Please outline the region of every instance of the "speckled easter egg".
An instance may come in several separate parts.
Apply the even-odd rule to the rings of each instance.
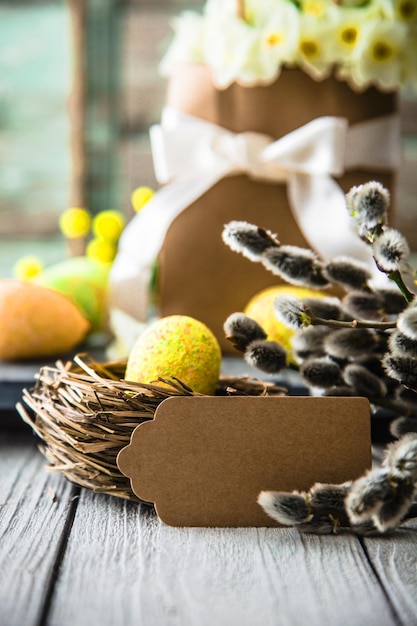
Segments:
[[[157,382],[158,377],[176,377],[185,383],[196,392],[208,395],[213,395],[219,378],[221,361],[221,352],[217,339],[206,325],[192,317],[181,315],[172,315],[160,319],[155,322],[138,338],[129,355],[125,376],[125,380],[147,383]]]

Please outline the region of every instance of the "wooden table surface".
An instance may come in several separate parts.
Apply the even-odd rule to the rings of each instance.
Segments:
[[[390,538],[359,538],[350,534],[323,537],[299,534],[295,529],[258,529],[174,528],[164,525],[148,507],[78,488],[59,475],[48,472],[34,436],[30,432],[2,430],[0,436],[0,626],[137,626],[274,626],[278,625],[299,626],[417,625],[417,520],[409,521]]]

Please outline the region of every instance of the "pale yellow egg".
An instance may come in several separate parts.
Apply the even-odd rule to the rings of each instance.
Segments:
[[[280,285],[267,288],[254,295],[246,305],[243,312],[249,317],[257,322],[264,330],[267,334],[267,339],[278,342],[287,350],[290,361],[292,358],[292,351],[291,340],[295,331],[288,328],[276,318],[274,311],[274,301],[279,296],[286,295],[298,298],[300,301],[304,298],[320,298],[325,296],[326,294],[306,288],[286,285]]]

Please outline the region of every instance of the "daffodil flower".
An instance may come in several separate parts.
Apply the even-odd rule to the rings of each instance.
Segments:
[[[404,51],[407,44],[407,30],[404,24],[396,22],[386,22],[375,19],[372,27],[369,31],[356,63],[351,65],[351,74],[354,82],[363,87],[374,84],[383,89],[393,89],[402,82],[403,74]]]
[[[297,62],[306,73],[316,80],[320,80],[329,75],[332,69],[334,61],[331,55],[331,37],[333,22],[329,20],[317,20],[308,15],[301,17]]]
[[[207,20],[203,52],[205,60],[212,69],[214,84],[220,89],[228,87],[233,81],[249,86],[256,83],[259,73],[259,61],[256,52],[257,32],[241,20],[235,19],[227,20]]]
[[[295,61],[298,47],[299,35],[299,24],[298,13],[293,5],[289,4],[284,9],[271,14],[271,16],[266,25],[260,30],[259,37],[259,42],[257,52],[259,59],[259,79],[263,82],[272,82],[279,74],[281,68],[284,63],[291,63]]]
[[[394,0],[393,2],[395,15],[396,19],[404,22],[410,24],[417,24],[417,0]]]
[[[189,11],[184,13],[172,22],[172,27],[175,33],[173,40],[166,53],[163,57],[159,65],[159,70],[162,75],[169,75],[177,64],[189,62],[204,62],[202,51],[202,38],[205,24],[201,15]]]
[[[333,25],[330,31],[329,54],[334,63],[350,66],[352,59],[356,59],[357,54],[360,49],[367,30],[363,10],[359,9],[346,9],[343,13],[339,12],[336,19],[333,20]]]
[[[302,13],[315,19],[320,20],[327,18],[328,11],[332,9],[332,3],[327,0],[301,0],[300,4]]]
[[[276,80],[284,66],[298,66],[316,80],[321,80],[334,71],[339,79],[348,82],[352,88],[362,90],[372,84],[384,90],[393,90],[417,81],[417,0],[243,0],[243,12],[238,10],[237,0],[206,0],[202,14],[186,11],[174,23],[175,37],[160,65],[162,73],[168,76],[176,62],[206,63],[211,68],[215,85],[224,89],[234,82],[249,86],[257,84],[269,84]]]

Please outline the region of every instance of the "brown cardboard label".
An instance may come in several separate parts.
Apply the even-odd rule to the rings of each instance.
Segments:
[[[278,526],[257,504],[258,493],[263,490],[307,490],[316,482],[340,483],[358,477],[371,466],[370,411],[366,398],[274,397],[171,397],[161,403],[153,419],[138,426],[132,435],[131,443],[119,452],[117,461],[121,472],[130,478],[133,491],[139,498],[153,503],[161,520],[172,526]]]

